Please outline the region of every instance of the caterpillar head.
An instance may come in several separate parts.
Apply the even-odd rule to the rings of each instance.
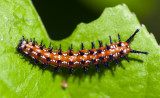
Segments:
[[[25,42],[26,42],[24,37],[23,35],[23,40],[19,40],[19,43],[17,47],[16,46],[16,50],[20,52],[21,50],[22,52],[22,46],[24,43]]]

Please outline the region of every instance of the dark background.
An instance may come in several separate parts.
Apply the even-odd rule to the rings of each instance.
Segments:
[[[80,23],[80,22],[84,22],[87,23],[92,21],[98,18],[101,14],[105,7],[110,7],[115,6],[119,4],[125,3],[129,8],[130,10],[136,14],[141,24],[145,24],[149,32],[152,32],[155,36],[159,44],[160,42],[160,33],[159,35],[160,29],[159,30],[160,24],[160,8],[159,3],[160,5],[160,0],[114,0],[32,0],[33,3],[43,22],[50,37],[55,40],[60,40],[69,36],[70,36],[73,31],[76,27],[76,25]]]

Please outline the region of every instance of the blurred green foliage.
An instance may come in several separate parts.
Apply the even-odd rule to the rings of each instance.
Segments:
[[[100,13],[101,14],[105,7],[111,7],[116,5],[119,4],[125,3],[130,9],[130,10],[136,14],[140,22],[141,23],[146,25],[149,30],[149,32],[153,32],[158,42],[160,42],[160,34],[157,34],[160,32],[159,28],[160,18],[160,12],[159,14],[160,7],[159,5],[160,1],[158,0],[55,0],[50,1],[42,0],[32,0],[37,10],[40,15],[45,26],[51,38],[55,40],[59,40],[68,37],[72,33],[77,24],[81,22],[85,22],[87,23],[99,17]]]
[[[116,6],[114,5],[125,3],[129,7],[131,11],[135,13],[138,18],[140,22],[141,23],[146,25],[149,31],[153,33],[155,36],[158,42],[160,43],[160,33],[159,35],[160,31],[159,27],[160,21],[160,8],[159,3],[160,5],[160,0],[79,0],[79,2],[87,8],[96,13],[99,14],[102,12],[105,7],[107,7]]]
[[[138,1],[132,0],[79,0],[80,2],[81,3],[85,5],[87,7],[95,12],[97,12],[99,14],[106,6],[110,7],[108,6],[115,6],[115,5],[124,3],[128,5],[126,6],[129,6],[130,10],[135,11],[136,13],[136,15],[140,16],[138,17],[143,17],[143,15],[146,15],[153,10],[155,6],[154,7],[155,3],[155,0],[147,0],[149,1],[143,0],[136,0]]]

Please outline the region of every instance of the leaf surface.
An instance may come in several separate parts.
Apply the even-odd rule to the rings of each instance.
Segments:
[[[43,25],[32,4],[30,0],[1,0],[0,3],[0,66],[0,96],[3,97],[53,97],[69,97],[74,98],[81,97],[85,98],[90,97],[110,97],[114,98],[121,97],[121,98],[128,97],[159,97],[160,88],[160,66],[159,68],[160,62],[160,49],[153,35],[148,33],[147,28],[143,25],[141,26],[136,17],[135,14],[131,13],[126,5],[119,5],[115,7],[110,8],[106,8],[102,14],[99,18],[89,23],[80,23],[76,28],[70,37],[60,41],[55,41],[50,39],[45,30]],[[109,62],[109,69],[104,69],[104,65],[100,63],[100,72],[96,73],[95,67],[93,65],[88,67],[87,74],[85,75],[80,67],[75,68],[73,75],[68,75],[69,72],[67,68],[61,68],[60,73],[52,73],[53,67],[50,67],[45,70],[40,69],[38,64],[29,64],[28,58],[23,58],[20,54],[16,52],[16,47],[20,39],[22,39],[22,34],[26,38],[36,38],[39,44],[42,39],[47,47],[50,41],[55,49],[61,42],[63,51],[67,51],[72,42],[75,52],[80,49],[80,43],[83,42],[86,49],[90,49],[91,45],[90,43],[91,41],[95,42],[97,49],[98,47],[98,40],[102,40],[104,44],[109,44],[109,35],[111,35],[113,42],[118,42],[118,32],[120,35],[122,41],[126,41],[133,33],[137,28],[140,28],[140,31],[131,42],[130,47],[135,50],[147,51],[150,55],[138,54],[129,54],[128,57],[131,63],[128,63],[123,57],[119,60],[122,67],[118,67],[115,62],[116,61]],[[68,87],[66,89],[62,89],[61,84],[64,80],[68,83]]]

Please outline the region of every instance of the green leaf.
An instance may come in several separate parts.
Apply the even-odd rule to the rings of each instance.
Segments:
[[[32,4],[30,0],[1,0],[0,3],[0,70],[0,96],[3,97],[70,97],[75,98],[80,97],[110,97],[114,98],[121,97],[160,97],[160,90],[159,88],[160,84],[159,79],[160,81],[160,60],[160,49],[153,35],[148,33],[147,29],[144,25],[140,25],[135,15],[129,11],[126,5],[119,5],[115,7],[111,8],[106,8],[100,17],[96,20],[88,24],[82,23],[78,25],[70,37],[60,41],[51,41],[48,36],[43,26],[39,17],[35,11]],[[98,48],[98,40],[102,40],[104,44],[105,43],[109,44],[109,35],[111,35],[114,42],[118,42],[118,32],[121,36],[121,40],[126,41],[133,33],[137,28],[140,28],[140,32],[135,36],[130,45],[131,48],[137,50],[145,51],[149,52],[149,55],[139,54],[129,54],[128,56],[130,63],[122,58],[120,59],[121,67],[118,67],[114,61],[109,63],[110,68],[105,70],[103,64],[100,65],[100,72],[96,73],[94,66],[89,66],[86,76],[80,67],[75,69],[74,74],[70,76],[68,73],[69,72],[67,68],[62,68],[60,73],[52,73],[53,67],[50,67],[45,70],[39,69],[39,64],[29,64],[28,58],[23,58],[15,49],[23,35],[27,38],[31,38],[35,37],[39,43],[43,39],[47,47],[50,41],[54,47],[59,46],[60,42],[62,45],[62,50],[67,51],[70,44],[72,43],[75,51],[80,49],[80,43],[83,42],[86,49],[89,49],[91,46],[90,42],[93,41]],[[66,89],[62,89],[61,84],[64,80],[68,83],[68,87]]]

